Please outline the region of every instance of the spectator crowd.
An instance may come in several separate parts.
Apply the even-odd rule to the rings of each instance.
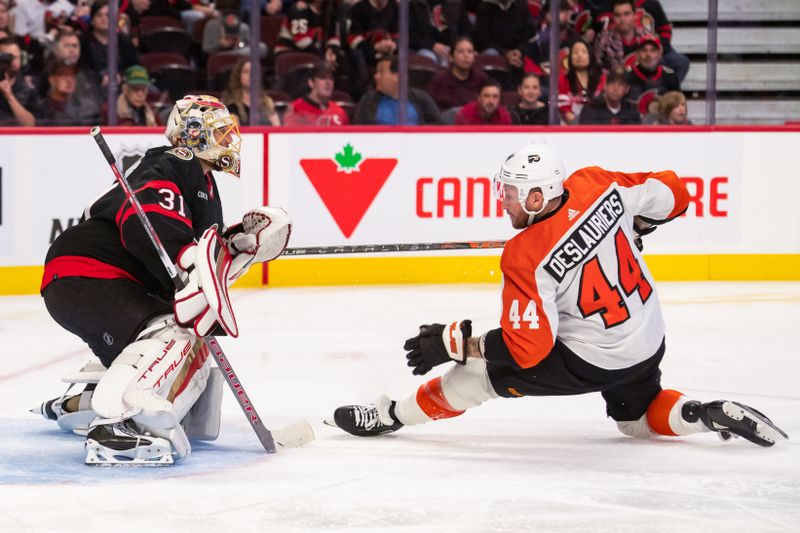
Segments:
[[[558,69],[550,66],[550,0],[409,0],[409,86],[406,109],[400,110],[398,60],[398,0],[260,0],[261,40],[251,43],[250,0],[118,0],[118,20],[110,21],[108,0],[0,0],[0,126],[69,126],[109,123],[108,90],[115,86],[114,114],[119,125],[148,126],[163,124],[174,100],[189,92],[219,96],[244,125],[257,114],[259,124],[269,126],[339,126],[351,124],[395,125],[404,114],[406,124],[501,125],[547,125],[549,98],[557,100],[561,124],[687,124],[686,100],[679,88],[689,69],[689,59],[672,46],[672,26],[659,0],[560,0]],[[117,78],[110,84],[108,59],[109,27],[117,27]],[[259,59],[261,79],[252,78],[251,48]],[[551,71],[557,76],[558,95],[548,95]],[[251,83],[258,83],[258,102],[251,102]]]

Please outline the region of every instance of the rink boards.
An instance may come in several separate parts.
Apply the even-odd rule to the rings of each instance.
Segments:
[[[590,164],[625,172],[672,169],[685,181],[693,198],[686,215],[645,238],[647,263],[658,280],[800,280],[800,223],[797,206],[800,190],[800,128],[716,128],[680,129],[617,128],[613,129],[464,129],[444,128],[246,129],[243,137],[242,180],[217,175],[227,223],[236,222],[247,209],[267,203],[287,208],[294,218],[291,247],[332,246],[390,243],[506,240],[515,234],[492,196],[491,180],[508,154],[528,142],[550,142],[564,155],[568,173]],[[47,247],[60,232],[77,221],[86,205],[113,183],[113,177],[85,129],[0,129],[0,294],[36,293]],[[239,283],[245,286],[314,285],[499,281],[499,250],[285,257],[251,273]],[[125,169],[148,148],[165,142],[158,129],[106,128],[107,141]]]

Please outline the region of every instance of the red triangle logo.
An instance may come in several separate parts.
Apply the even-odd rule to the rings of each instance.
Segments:
[[[370,158],[360,162],[357,168],[349,171],[341,169],[335,160],[327,159],[301,159],[300,165],[346,238],[351,236],[382,187],[397,164],[397,159],[388,159]]]

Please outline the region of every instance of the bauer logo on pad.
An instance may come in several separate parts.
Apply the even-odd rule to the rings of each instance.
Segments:
[[[300,165],[346,239],[351,236],[397,164],[397,158],[364,158],[348,143],[332,159],[300,159]]]

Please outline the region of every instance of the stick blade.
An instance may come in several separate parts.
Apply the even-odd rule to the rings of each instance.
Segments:
[[[315,440],[315,434],[310,424],[306,421],[299,421],[283,428],[272,430],[272,434],[275,440],[280,446],[290,448],[301,447]]]

